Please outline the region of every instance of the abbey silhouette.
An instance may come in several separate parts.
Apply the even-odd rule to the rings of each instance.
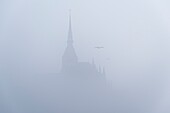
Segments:
[[[62,65],[61,74],[64,75],[70,76],[74,77],[74,76],[82,78],[104,78],[105,74],[105,69],[103,69],[102,70],[100,66],[98,70],[95,64],[93,59],[92,63],[86,62],[79,62],[78,57],[75,51],[73,44],[74,41],[73,40],[72,30],[71,21],[71,14],[70,12],[69,19],[69,29],[68,33],[67,46],[62,57]]]

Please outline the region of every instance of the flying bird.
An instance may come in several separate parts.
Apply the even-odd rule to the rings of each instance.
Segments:
[[[99,46],[94,48],[98,49],[103,49],[105,47]]]

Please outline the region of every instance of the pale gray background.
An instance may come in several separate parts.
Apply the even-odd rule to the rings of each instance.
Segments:
[[[124,90],[124,94],[129,92],[125,89],[136,91],[133,95],[145,95],[152,94],[156,97],[151,110],[154,113],[169,113],[170,97],[170,93],[169,89],[170,85],[170,37],[170,2],[167,0],[1,0],[0,3],[0,81],[1,94],[2,100],[0,105],[8,104],[14,101],[12,97],[8,98],[13,85],[18,83],[28,87],[33,88],[39,78],[47,79],[49,74],[54,74],[60,71],[61,63],[61,59],[66,43],[68,28],[68,10],[72,8],[72,19],[74,43],[75,48],[80,61],[87,61],[91,62],[93,57],[98,66],[100,65],[106,67],[107,79],[112,85]],[[105,48],[99,50],[95,49],[94,46],[102,46]],[[13,106],[13,110],[17,107]]]

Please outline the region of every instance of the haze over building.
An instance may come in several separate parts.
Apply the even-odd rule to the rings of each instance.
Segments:
[[[95,65],[94,59],[92,59],[92,63],[79,61],[79,59],[76,53],[76,51],[73,44],[73,38],[71,18],[71,14],[70,12],[69,19],[69,28],[67,41],[67,45],[65,49],[64,53],[62,57],[62,65],[61,70],[59,74],[60,75],[56,81],[60,84],[56,87],[59,89],[63,89],[59,91],[56,98],[58,112],[68,113],[102,113],[107,112],[105,113],[110,113],[114,110],[111,110],[110,106],[106,106],[107,104],[111,105],[112,101],[113,100],[111,95],[107,91],[107,86],[105,76],[105,69]]]
[[[62,65],[61,74],[67,75],[80,77],[87,78],[97,78],[95,79],[104,78],[105,76],[105,69],[100,67],[99,65],[98,69],[94,62],[94,58],[92,61],[92,63],[86,62],[80,62],[76,53],[73,43],[74,42],[73,39],[72,27],[71,18],[71,13],[70,11],[69,20],[69,29],[68,33],[67,46],[62,57]]]

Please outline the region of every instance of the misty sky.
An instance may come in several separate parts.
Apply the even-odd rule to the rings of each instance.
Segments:
[[[107,79],[111,82],[113,86],[123,89],[130,89],[149,91],[159,97],[154,106],[155,110],[153,113],[167,113],[170,97],[170,92],[168,88],[170,87],[170,32],[170,2],[167,0],[101,0],[1,0],[0,3],[0,76],[3,90],[8,84],[7,80],[14,79],[18,79],[18,82],[25,84],[34,76],[37,79],[43,75],[45,79],[47,74],[54,74],[58,73],[61,67],[61,58],[65,48],[66,44],[68,29],[68,21],[69,9],[72,9],[72,23],[74,42],[75,48],[80,61],[87,61],[91,62],[94,57],[97,66],[105,66],[107,74]],[[103,46],[104,48],[100,50],[93,48],[97,46]]]

